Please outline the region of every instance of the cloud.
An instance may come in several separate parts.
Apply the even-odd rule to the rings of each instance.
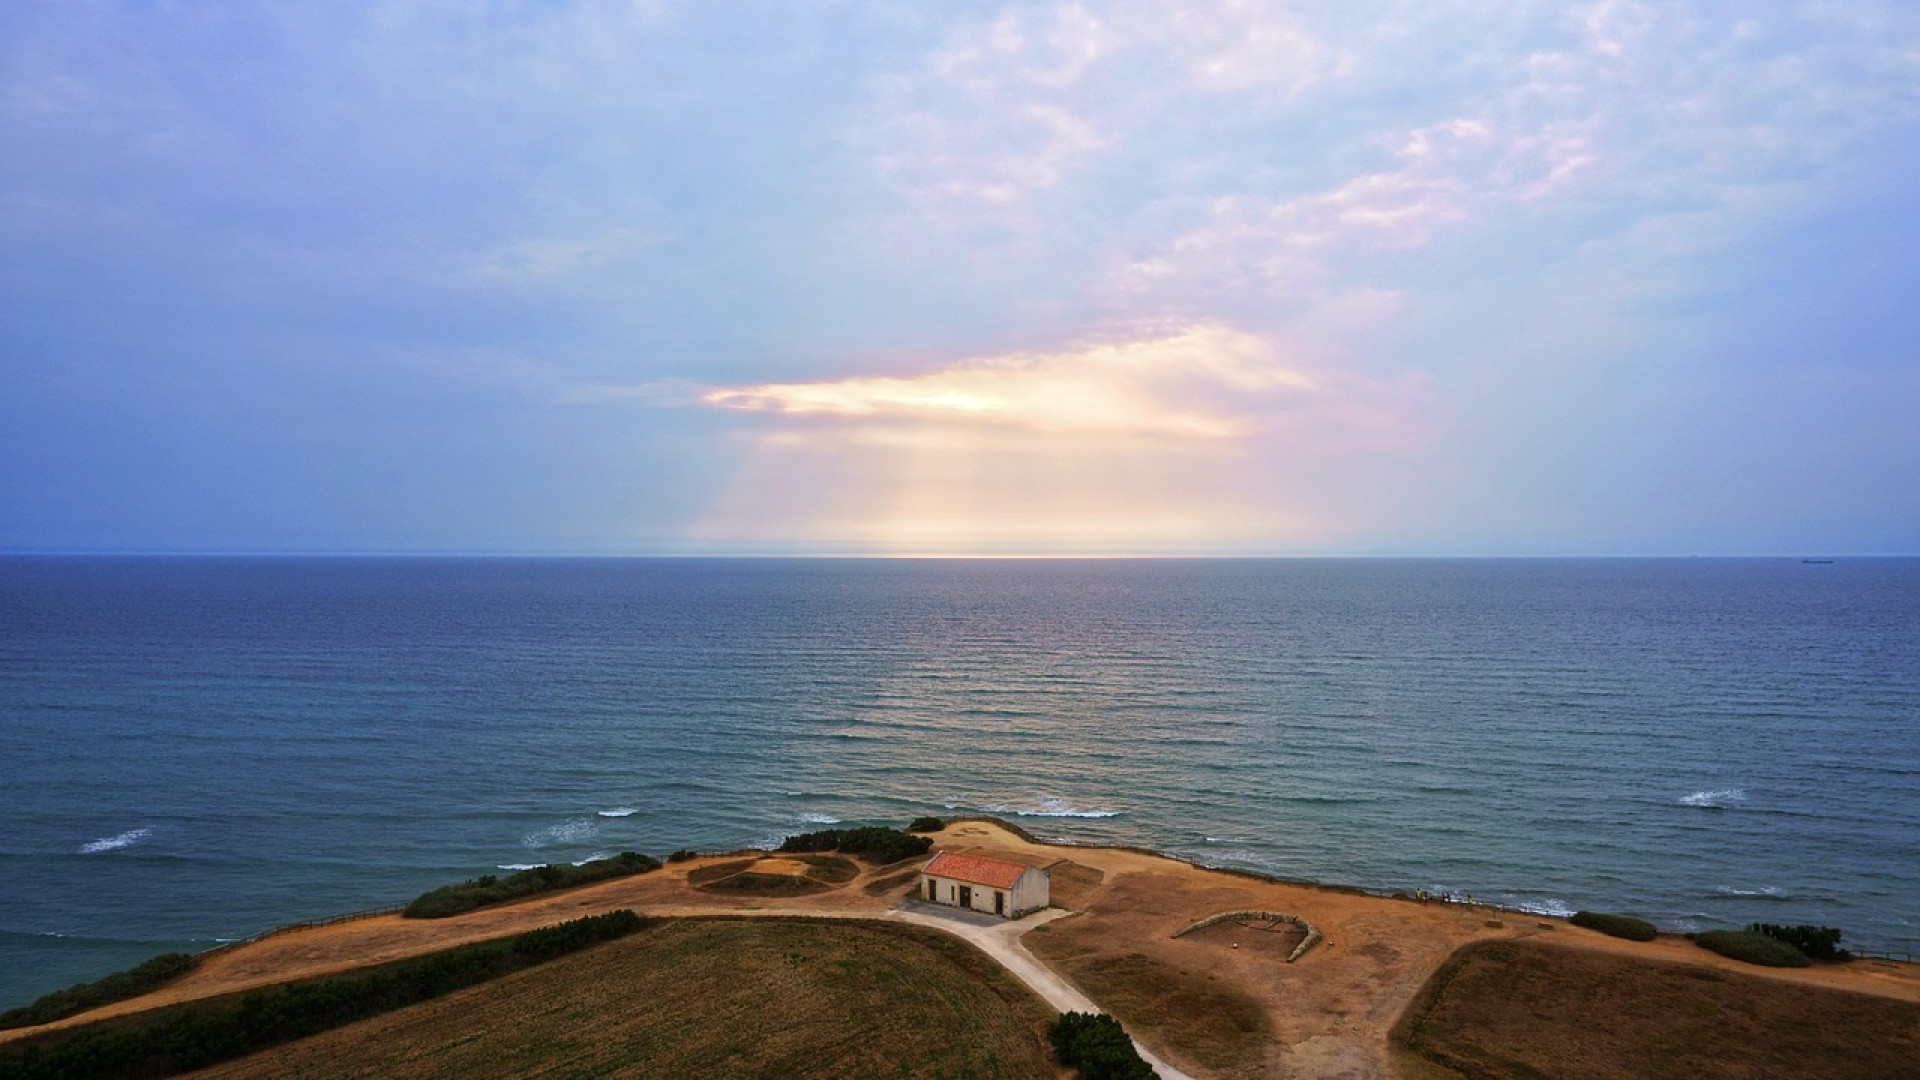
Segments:
[[[1224,439],[1248,432],[1247,408],[1256,397],[1274,394],[1313,394],[1318,388],[1311,377],[1278,361],[1269,345],[1255,336],[1207,325],[1160,338],[1092,346],[1062,353],[1013,355],[969,360],[926,374],[909,377],[857,377],[828,382],[767,384],[715,389],[704,396],[705,403],[720,408],[797,417],[999,425],[1052,434],[1103,433],[1190,439]]]
[[[1334,527],[1308,509],[1300,495],[1322,484],[1324,467],[1341,460],[1405,456],[1421,439],[1419,387],[1289,362],[1282,349],[1263,337],[1215,324],[1056,351],[969,359],[918,375],[861,376],[829,381],[710,388],[702,404],[756,418],[735,476],[688,532],[688,543],[732,550],[796,536],[816,550],[916,553],[1067,553],[1264,550]]]

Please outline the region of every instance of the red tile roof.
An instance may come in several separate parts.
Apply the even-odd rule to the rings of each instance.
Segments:
[[[940,852],[921,871],[926,874],[1001,889],[1011,889],[1019,876],[1030,868],[1024,865],[982,856],[952,852]]]

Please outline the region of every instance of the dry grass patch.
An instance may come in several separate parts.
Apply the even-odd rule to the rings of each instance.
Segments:
[[[1066,860],[1061,860],[1048,867],[1051,900],[1054,905],[1071,910],[1081,910],[1087,907],[1094,893],[1105,881],[1105,874],[1098,869]]]
[[[771,919],[684,919],[489,984],[195,1074],[201,1080],[263,1080],[294,1075],[310,1080],[481,1080],[532,1077],[675,1078],[871,1078],[875,1080],[1056,1078],[1042,1036],[1053,1012],[978,951],[945,935],[902,924]]]
[[[1256,998],[1209,971],[1176,965],[1135,952],[1114,952],[1091,947],[1071,933],[1060,933],[1056,924],[1039,928],[1022,939],[1034,953],[1065,974],[1104,1009],[1112,1013],[1129,1032],[1183,1068],[1199,1067],[1210,1075],[1233,1077],[1261,1077],[1273,1040],[1272,1024]]]
[[[902,890],[915,882],[919,872],[917,867],[911,867],[902,871],[875,877],[863,887],[863,891],[869,896],[880,896],[898,890]]]
[[[1913,1080],[1920,1077],[1920,1005],[1723,970],[1528,942],[1492,942],[1464,947],[1435,974],[1393,1031],[1397,1047],[1477,1080],[1747,1080],[1778,1077],[1799,1080]]]
[[[838,888],[858,876],[859,868],[848,859],[827,855],[797,855],[736,860],[697,868],[687,874],[689,884],[704,891],[721,894],[784,897],[814,894]]]

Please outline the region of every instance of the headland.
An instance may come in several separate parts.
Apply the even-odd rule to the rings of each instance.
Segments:
[[[975,851],[1049,870],[1055,912],[1011,925],[1009,936],[1053,975],[1122,1020],[1141,1042],[1177,1069],[1200,1078],[1275,1076],[1384,1078],[1420,1074],[1391,1036],[1434,975],[1465,945],[1505,942],[1760,978],[1920,1005],[1920,966],[1874,961],[1763,971],[1707,952],[1678,936],[1637,943],[1614,938],[1556,919],[1473,904],[1395,897],[1206,868],[1146,850],[1047,844],[1000,820],[953,819],[931,834],[936,850]],[[39,1027],[0,1032],[1,1043],[119,1015],[382,963],[628,907],[652,917],[793,916],[934,922],[951,917],[958,934],[966,921],[915,901],[912,890],[917,859],[844,871],[760,852],[735,852],[678,859],[658,870],[442,919],[408,919],[394,913],[288,929],[206,955],[194,971],[157,991]],[[795,887],[774,888],[785,875]],[[1309,931],[1320,938],[1303,951]]]

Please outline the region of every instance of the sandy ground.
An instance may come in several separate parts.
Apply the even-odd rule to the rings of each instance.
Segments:
[[[1143,851],[1037,844],[992,821],[960,821],[934,836],[938,849],[969,849],[1052,869],[1055,911],[1009,924],[967,919],[911,900],[905,882],[872,896],[863,886],[902,867],[870,869],[842,888],[816,895],[762,899],[706,893],[685,883],[688,870],[737,856],[716,856],[675,864],[653,873],[444,920],[410,920],[391,915],[285,931],[208,955],[196,971],[156,993],[37,1028],[0,1032],[0,1042],[101,1018],[410,956],[624,907],[651,915],[780,914],[897,918],[933,925],[973,940],[1059,1008],[1087,1008],[1082,991],[1038,961],[1020,944],[1020,936],[1043,921],[1053,922],[1047,933],[1220,976],[1254,996],[1272,1017],[1276,1039],[1266,1071],[1274,1076],[1353,1080],[1392,1077],[1386,1034],[1421,985],[1455,948],[1470,941],[1516,937],[1715,967],[1920,1002],[1920,966],[1869,961],[1793,970],[1755,968],[1710,954],[1679,938],[1634,944],[1570,926],[1565,921],[1457,904],[1388,899],[1338,889],[1270,882],[1201,868]],[[1269,931],[1209,931],[1176,939],[1171,935],[1208,915],[1235,910],[1275,911],[1305,918],[1326,940],[1291,965]],[[1171,1065],[1203,1079],[1208,1073],[1170,1054]]]

